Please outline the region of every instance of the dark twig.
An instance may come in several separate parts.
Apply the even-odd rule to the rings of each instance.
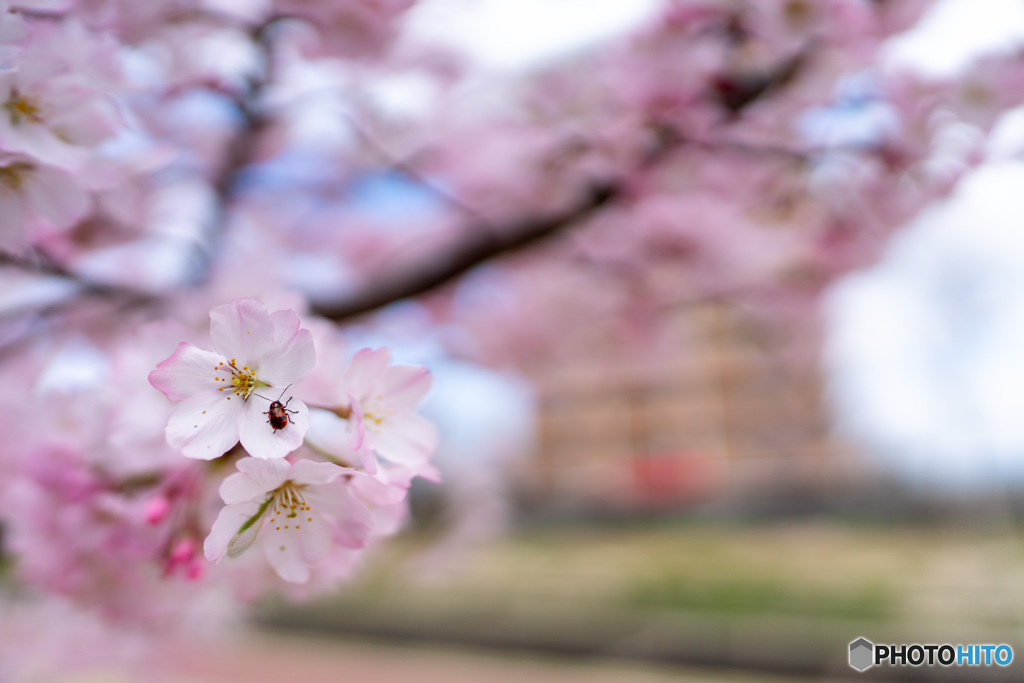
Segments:
[[[375,282],[352,298],[335,304],[318,305],[314,310],[320,315],[335,320],[343,320],[373,311],[394,302],[431,291],[457,278],[477,266],[496,257],[532,246],[587,218],[612,202],[622,191],[621,183],[594,184],[588,189],[582,202],[567,210],[548,217],[523,221],[517,226],[495,231],[484,227],[468,232],[469,236],[446,253],[390,279]]]

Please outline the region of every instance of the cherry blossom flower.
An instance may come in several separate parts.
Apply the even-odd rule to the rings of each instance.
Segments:
[[[112,44],[88,33],[76,22],[65,22],[60,24],[37,26],[28,45],[13,69],[0,71],[0,148],[7,152],[22,153],[48,164],[71,170],[80,170],[88,159],[90,150],[116,132],[122,126],[109,100],[109,92],[117,82],[116,51]]]
[[[357,424],[357,432],[365,434],[366,448],[392,463],[414,468],[425,464],[437,447],[438,435],[434,425],[414,411],[430,387],[431,375],[425,367],[390,364],[391,354],[388,348],[363,349],[354,356],[342,374],[341,385],[349,395],[352,414],[349,419]],[[363,457],[364,469],[373,474],[376,470],[375,462]]]
[[[297,314],[290,309],[269,313],[263,303],[252,299],[241,299],[211,310],[211,334],[214,350],[210,352],[183,341],[173,355],[159,364],[149,377],[150,383],[172,400],[181,402],[170,418],[165,433],[168,443],[188,457],[209,460],[219,457],[240,441],[247,452],[257,458],[281,458],[301,445],[309,424],[308,408],[299,399],[283,397],[289,386],[303,379],[316,363],[312,334],[301,328]],[[268,415],[274,402],[279,399],[287,408],[285,427],[275,429],[270,423]]]
[[[39,163],[27,157],[0,153],[0,249],[18,246],[25,240],[30,226],[40,220],[44,223],[57,228],[65,228],[75,223],[84,215],[89,205],[89,194],[71,174],[61,169]]]
[[[262,535],[265,557],[281,578],[292,583],[305,583],[309,578],[311,569],[323,560],[335,544],[350,548],[359,548],[366,544],[370,533],[371,516],[369,506],[356,496],[348,481],[361,473],[329,463],[300,460],[293,464],[285,460],[266,461],[246,458],[237,462],[238,472],[228,477],[220,487],[220,494],[225,503],[204,544],[206,558],[217,563],[226,554],[232,558],[241,555]]]

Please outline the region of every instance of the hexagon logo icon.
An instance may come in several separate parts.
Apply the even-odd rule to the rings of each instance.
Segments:
[[[873,643],[862,637],[861,637],[849,643],[849,665],[858,671],[862,672],[873,666]]]

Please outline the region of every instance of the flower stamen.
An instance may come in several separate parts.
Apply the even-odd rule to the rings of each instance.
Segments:
[[[32,165],[28,163],[18,161],[0,167],[0,185],[4,186],[14,191],[19,191],[23,188],[26,179],[31,173],[33,169]]]
[[[20,125],[23,120],[35,123],[40,123],[43,121],[42,108],[36,99],[20,95],[17,90],[11,92],[11,97],[5,102],[3,106],[9,117],[11,125],[16,126]]]
[[[228,382],[224,386],[218,387],[219,391],[231,390],[237,396],[241,396],[245,401],[255,388],[259,385],[259,381],[254,371],[245,366],[240,370],[236,367],[236,359],[231,359],[228,363],[220,362],[215,369],[218,374],[213,378],[217,382]]]
[[[286,519],[296,519],[301,511],[304,515],[311,512],[311,507],[306,501],[300,490],[305,487],[288,480],[272,493],[274,504],[274,517],[269,521],[273,523],[283,513]],[[285,525],[283,529],[289,529],[292,525]],[[307,521],[312,522],[313,518],[308,516]],[[281,526],[275,526],[275,530],[281,530]],[[297,524],[294,529],[301,529]]]

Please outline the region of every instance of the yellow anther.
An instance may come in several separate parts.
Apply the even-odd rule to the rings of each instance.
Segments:
[[[43,122],[42,109],[34,99],[21,96],[16,90],[11,93],[11,97],[3,105],[13,125],[17,125],[21,123],[23,119],[36,123]]]

